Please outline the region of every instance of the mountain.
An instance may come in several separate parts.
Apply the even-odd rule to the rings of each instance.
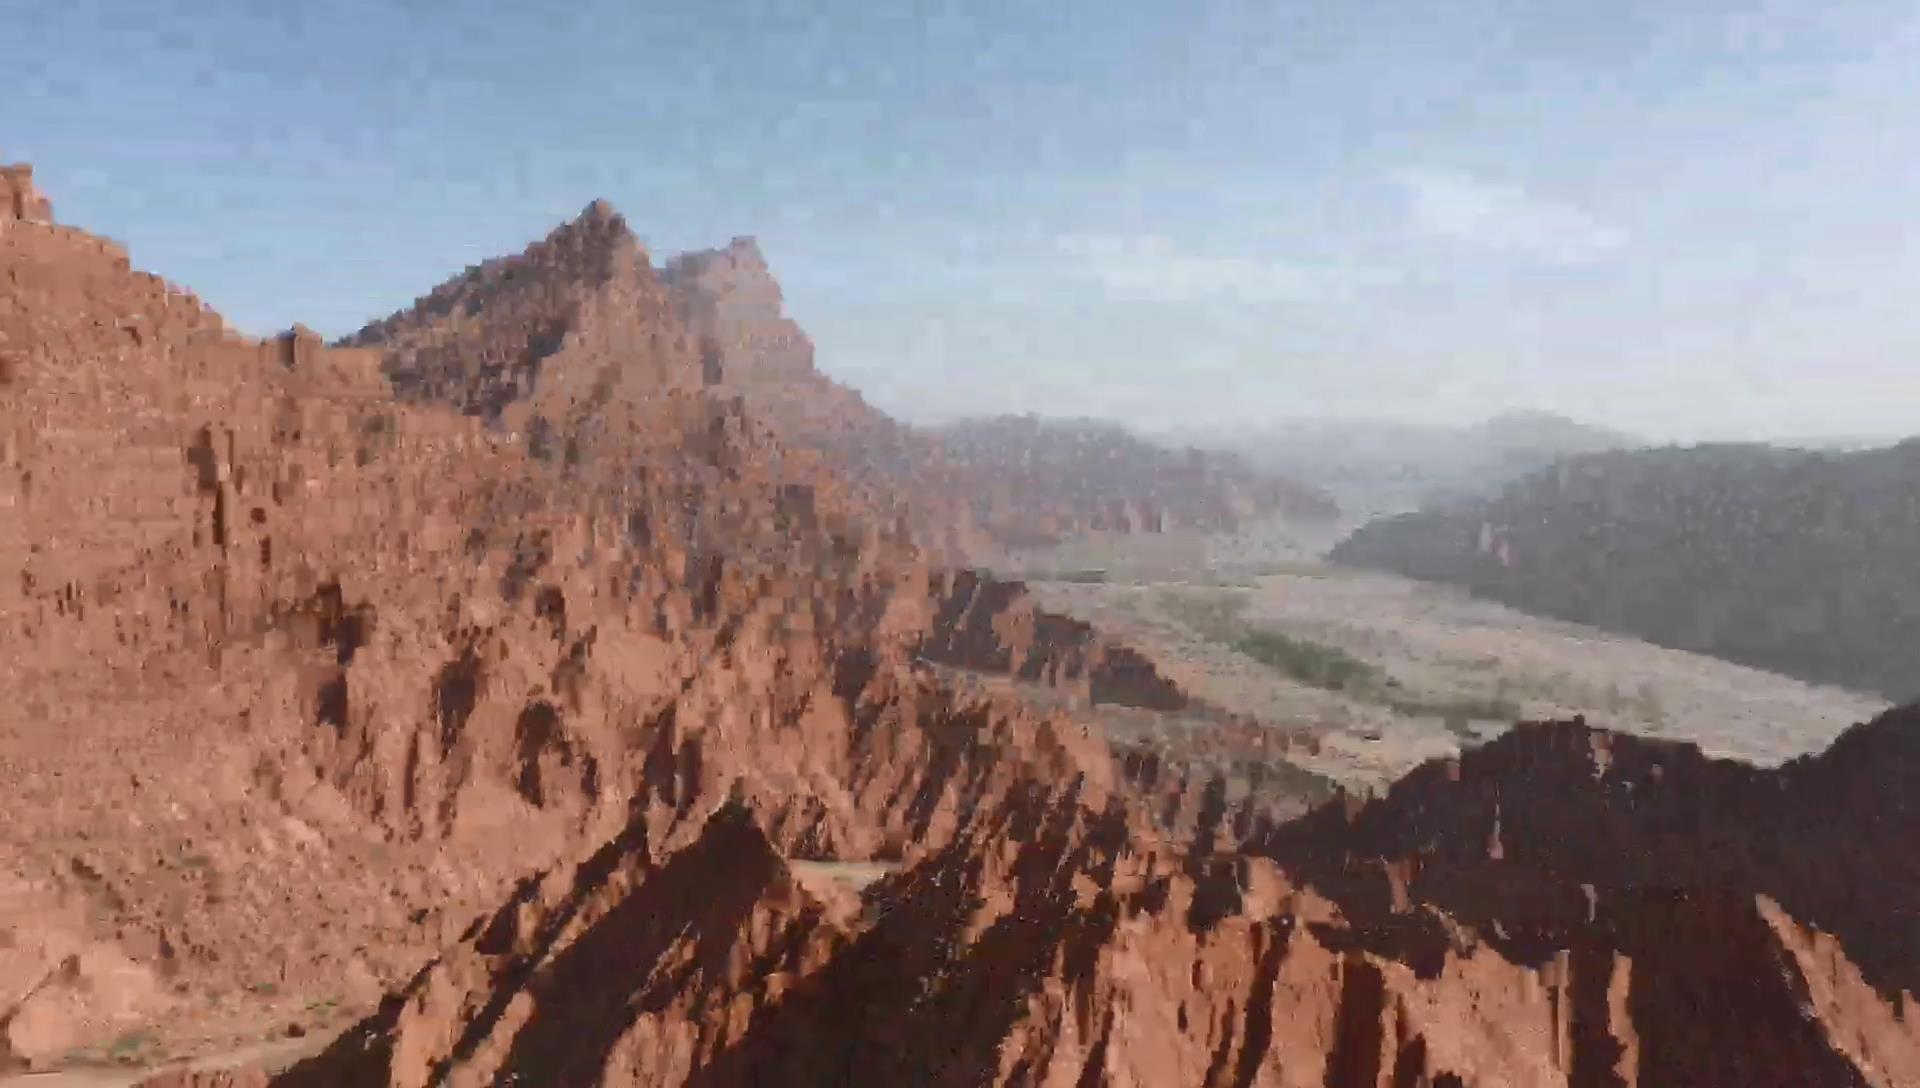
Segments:
[[[1313,522],[1332,521],[1339,510],[1326,494],[1277,476],[1256,472],[1235,455],[1161,447],[1114,424],[1091,420],[1043,420],[1033,416],[1005,416],[958,421],[932,430],[971,501],[974,520],[1006,544],[1052,544],[1067,535],[1087,531],[1158,532],[1185,530],[1232,532],[1251,522],[1274,517]]]
[[[1906,844],[1920,759],[1920,718],[1910,711],[1852,729],[1823,754],[1770,771],[1704,758],[1693,746],[1637,740],[1569,722],[1528,725],[1456,761],[1429,764],[1364,806],[1342,798],[1306,817],[1232,840],[1150,845],[1124,802],[1090,779],[1066,792],[1014,791],[972,832],[863,888],[783,860],[743,809],[716,809],[691,845],[659,864],[636,832],[522,889],[374,1014],[277,1084],[580,1083],[671,1085],[914,1083],[981,1085],[1907,1085],[1920,1078],[1920,1036],[1910,1014],[1920,979],[1920,943],[1913,926],[1883,924],[1920,904],[1920,867]]]
[[[957,562],[984,553],[991,540],[973,520],[962,491],[964,485],[931,442],[872,406],[857,392],[829,378],[814,366],[814,344],[784,312],[782,292],[754,239],[738,237],[723,248],[681,254],[667,261],[662,274],[686,327],[701,339],[703,358],[717,392],[739,394],[788,441],[818,449],[843,477],[869,482],[871,502],[911,502],[910,516],[916,537],[933,545],[938,557]]]
[[[782,336],[727,341],[743,320],[654,269],[612,210],[598,204],[522,254],[481,265],[338,347],[303,330],[252,341],[103,238],[16,212],[0,243],[0,563],[0,775],[0,1072],[185,1086],[932,1084],[969,1085],[1912,1085],[1920,1074],[1913,795],[1920,721],[1910,709],[1853,728],[1822,754],[1762,769],[1565,722],[1526,724],[1460,759],[1423,765],[1381,797],[1275,807],[1179,752],[1109,746],[1096,707],[1110,703],[1191,730],[1210,720],[1149,658],[1031,603],[1019,585],[933,563],[913,500],[846,469],[845,451],[733,384],[809,385]]]
[[[790,446],[740,395],[716,390],[671,294],[612,210],[597,204],[525,253],[473,269],[339,347],[301,329],[260,342],[237,336],[197,298],[133,266],[120,246],[34,217],[0,221],[0,425],[0,582],[0,767],[9,786],[0,800],[0,1070],[64,1060],[138,1060],[152,1047],[254,1042],[269,1024],[319,1029],[330,1010],[362,1006],[408,978],[521,878],[638,823],[667,852],[725,798],[748,805],[785,856],[864,860],[963,829],[979,795],[1027,764],[1004,759],[995,731],[1045,775],[1048,748],[1082,741],[1015,698],[962,696],[926,663],[1016,675],[1067,700],[1180,703],[1179,692],[1086,626],[1047,617],[1013,586],[934,571],[896,503],[807,445]]]
[[[1237,453],[1262,470],[1283,474],[1333,493],[1343,509],[1357,516],[1405,512],[1428,502],[1487,495],[1509,481],[1569,455],[1642,446],[1643,442],[1632,436],[1543,412],[1512,412],[1476,424],[1454,427],[1362,419],[1297,419],[1256,428],[1218,429],[1184,436],[1198,445]]]
[[[1232,457],[1160,449],[1110,425],[1010,419],[972,422],[923,433],[901,425],[816,369],[812,342],[784,310],[783,294],[755,240],[740,236],[723,248],[680,254],[656,271],[625,224],[608,206],[598,205],[522,254],[485,263],[439,287],[408,310],[377,321],[342,341],[343,346],[381,348],[389,376],[403,396],[438,400],[509,428],[523,428],[541,451],[554,428],[577,430],[566,419],[591,417],[610,401],[698,388],[709,398],[734,398],[788,450],[805,450],[870,506],[888,509],[935,558],[955,561],[983,557],[989,548],[1042,544],[1085,528],[1137,532],[1179,527],[1229,531],[1243,520],[1276,515],[1325,520],[1331,501],[1309,489],[1257,474]],[[587,361],[626,358],[642,345],[618,340],[636,317],[648,328],[645,350],[661,360],[655,370]]]
[[[1496,498],[1428,510],[1364,526],[1334,550],[1335,560],[1453,584],[1535,613],[1582,622],[1810,680],[1881,692],[1896,700],[1920,697],[1920,518],[1920,441],[1853,453],[1790,450],[1758,445],[1718,445],[1603,454],[1575,458],[1511,484]]]

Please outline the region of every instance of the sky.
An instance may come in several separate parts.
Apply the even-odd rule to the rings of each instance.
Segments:
[[[334,336],[394,310],[470,264],[520,249],[600,196],[614,202],[657,258],[755,235],[827,372],[913,421],[1003,411],[1105,417],[1145,427],[1251,427],[1303,416],[1369,416],[1448,424],[1517,408],[1553,411],[1667,440],[1915,433],[1920,421],[1920,5],[1888,2],[1453,0],[1441,4],[982,0],[975,3],[449,3],[0,0],[0,52],[13,78],[0,123],[0,161],[31,161],[60,219],[127,243],[136,265],[190,287],[241,329],[262,335],[299,321]]]

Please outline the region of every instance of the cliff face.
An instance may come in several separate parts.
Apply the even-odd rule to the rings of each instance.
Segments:
[[[595,208],[520,259],[490,265],[359,338],[374,348],[328,348],[304,330],[262,343],[239,339],[193,297],[132,268],[120,248],[73,229],[16,221],[0,232],[0,279],[21,286],[1,298],[0,557],[19,574],[0,583],[0,673],[10,697],[0,709],[0,854],[10,878],[0,902],[0,1063],[42,1063],[131,1034],[201,1038],[369,999],[406,978],[521,876],[637,824],[661,852],[696,834],[706,806],[729,796],[752,807],[767,838],[788,856],[858,861],[934,848],[966,823],[971,799],[1013,771],[1000,755],[1019,708],[966,704],[910,666],[943,594],[908,529],[809,448],[790,446],[741,399],[701,382],[695,344],[610,211]],[[1061,683],[1088,683],[1103,673],[1097,660]],[[1043,769],[1062,757],[1037,748],[1022,754]],[[1041,730],[1080,745],[1079,728]]]
[[[281,1083],[814,1084],[832,1082],[1056,1085],[1908,1085],[1920,1078],[1920,1033],[1910,1016],[1920,946],[1903,918],[1920,896],[1919,872],[1898,842],[1914,813],[1901,784],[1918,770],[1920,717],[1908,712],[1856,728],[1826,753],[1774,772],[1705,760],[1693,749],[1602,733],[1575,722],[1531,725],[1455,763],[1429,765],[1369,805],[1339,801],[1304,820],[1258,831],[1244,844],[1156,841],[1112,792],[1025,780],[983,802],[990,814],[923,860],[855,891],[811,882],[779,858],[743,812],[722,807],[675,860],[648,870],[630,836],[522,891],[371,1018]],[[1860,817],[1812,818],[1842,796],[1860,803]]]
[[[681,320],[700,344],[702,371],[718,391],[739,397],[787,443],[816,452],[837,476],[863,491],[863,502],[902,520],[933,557],[958,563],[981,551],[985,542],[956,491],[957,482],[934,446],[865,402],[858,392],[834,381],[814,367],[814,344],[785,312],[782,292],[755,240],[742,237],[721,249],[690,252],[668,260],[662,274]]]
[[[0,164],[0,221],[18,221],[51,223],[53,219],[51,203],[34,185],[31,166],[24,164]]]
[[[1909,1015],[1920,978],[1920,929],[1901,921],[1920,892],[1920,864],[1897,843],[1915,812],[1909,790],[1893,786],[1920,771],[1920,714],[1904,710],[1852,729],[1826,752],[1771,771],[1704,758],[1696,749],[1596,731],[1575,723],[1526,727],[1452,764],[1423,767],[1357,814],[1333,809],[1258,837],[1249,847],[1308,877],[1356,921],[1364,945],[1413,966],[1438,964],[1466,930],[1509,960],[1571,973],[1565,1055],[1573,1084],[1907,1084],[1920,1077],[1920,1035]]]
[[[33,168],[28,165],[0,165],[0,221],[12,221],[16,223],[52,223],[54,219],[54,203],[43,196],[33,182]]]
[[[684,323],[710,345],[710,366],[718,368],[717,382],[749,387],[785,384],[825,384],[815,369],[813,344],[785,313],[783,295],[756,241],[740,236],[724,248],[683,254],[668,260],[663,273]]]
[[[616,384],[641,393],[698,387],[692,340],[671,323],[665,292],[623,219],[608,205],[599,202],[519,255],[488,261],[439,286],[409,309],[369,325],[342,343],[380,349],[396,390],[410,398],[449,403],[464,412],[494,420],[516,407],[509,424],[524,426],[537,408],[562,414],[582,397],[607,395]]]
[[[365,871],[373,884],[400,880],[398,865],[370,856],[374,815],[350,816],[353,793],[377,801],[355,738],[372,734],[352,708],[382,684],[350,669],[369,641],[403,658],[423,648],[402,616],[445,606],[439,586],[486,585],[485,569],[466,562],[465,536],[489,531],[514,460],[456,417],[420,416],[394,404],[372,353],[328,350],[304,331],[262,343],[238,339],[192,297],[131,268],[119,247],[68,228],[17,221],[0,233],[0,330],[6,387],[0,410],[0,559],[12,573],[0,584],[1,761],[9,787],[0,803],[0,848],[9,879],[0,924],[9,938],[0,977],[0,1060],[39,1060],[167,1018],[190,992],[216,1004],[250,987],[294,985],[330,975],[364,991],[378,989],[396,947],[439,938],[407,932],[405,894],[380,902],[341,876]],[[376,949],[326,934],[335,922],[391,933]],[[375,597],[398,623],[377,632],[361,602]]]
[[[276,1080],[292,1085],[881,1083],[1101,1085],[1908,1085],[1920,1080],[1911,784],[1920,771],[1911,712],[1853,729],[1825,755],[1765,772],[1567,724],[1530,726],[1452,764],[1424,767],[1383,798],[1279,823],[1137,750],[1118,763],[1082,703],[1185,710],[1181,691],[1100,633],[1033,608],[1016,585],[930,567],[912,528],[833,459],[710,373],[669,285],[646,271],[610,212],[596,208],[520,258],[486,266],[340,349],[302,332],[250,342],[104,241],[47,223],[8,221],[0,237],[0,334],[0,559],[20,572],[0,592],[0,1069],[165,1058],[173,1046],[254,1046],[265,1032],[349,1030]],[[1021,680],[988,690],[956,684],[946,668]],[[173,1072],[162,1083],[259,1083],[262,1078]]]
[[[1582,622],[1810,680],[1878,691],[1898,700],[1920,695],[1920,568],[1910,560],[1920,546],[1920,442],[1884,449],[1832,455],[1744,445],[1661,450],[1580,457],[1522,480],[1493,500],[1432,510],[1365,526],[1334,551],[1335,560],[1456,584],[1532,612]]]

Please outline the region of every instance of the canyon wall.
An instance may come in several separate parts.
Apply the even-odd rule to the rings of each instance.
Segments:
[[[255,1052],[262,1038],[309,1034],[326,1044],[270,1079],[286,1085],[916,1083],[964,1085],[1912,1085],[1920,1075],[1912,996],[1920,976],[1920,879],[1909,844],[1920,720],[1909,710],[1854,728],[1825,753],[1769,772],[1566,722],[1529,725],[1456,761],[1423,766],[1379,799],[1341,796],[1297,819],[1231,801],[1224,783],[1108,747],[1096,711],[1197,712],[1150,662],[1088,627],[1036,609],[1017,585],[937,566],[917,509],[737,381],[809,382],[785,333],[706,348],[743,308],[766,319],[765,291],[702,310],[685,284],[716,291],[711,267],[656,274],[613,210],[597,204],[522,255],[483,265],[338,347],[302,330],[255,342],[100,238],[35,219],[0,222],[0,508],[0,642],[0,1071]],[[171,1069],[160,1083],[248,1081]],[[758,276],[742,251],[726,276]]]

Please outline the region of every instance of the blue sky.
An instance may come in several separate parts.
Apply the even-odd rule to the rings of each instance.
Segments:
[[[908,419],[1000,410],[1102,415],[1142,424],[1250,423],[1318,413],[1461,422],[1509,408],[1547,408],[1668,438],[1920,431],[1920,15],[1911,3],[1506,2],[1386,3],[716,3],[660,12],[635,3],[105,4],[0,0],[0,39],[15,75],[0,132],[0,158],[32,160],[62,219],[128,242],[138,265],[190,286],[242,328],[261,333],[299,321],[338,334],[402,305],[471,262],[518,249],[598,196],[612,200],[659,256],[749,233],[759,237],[826,369]]]

